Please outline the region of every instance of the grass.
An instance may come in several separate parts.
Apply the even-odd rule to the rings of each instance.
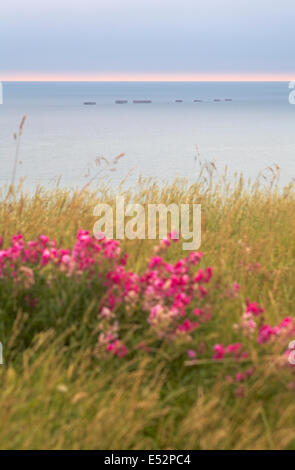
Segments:
[[[151,180],[140,180],[136,187],[121,191],[126,200],[143,203],[202,203],[202,266],[213,266],[213,288],[210,298],[214,317],[189,343],[189,348],[198,348],[203,342],[208,346],[201,360],[193,361],[186,356],[187,345],[152,340],[152,353],[135,350],[134,341],[143,335],[147,343],[151,340],[148,333],[140,332],[147,319],[143,312],[120,312],[120,321],[125,339],[131,344],[131,354],[121,359],[111,355],[101,358],[94,354],[98,328],[98,308],[103,292],[98,283],[90,288],[86,281],[76,283],[69,279],[62,279],[52,288],[45,289],[40,280],[35,282],[42,301],[36,312],[28,308],[12,284],[0,280],[0,336],[3,346],[5,364],[0,367],[0,447],[7,449],[295,449],[293,370],[282,359],[282,345],[272,343],[262,347],[245,339],[245,345],[250,355],[247,360],[255,367],[255,372],[239,393],[239,384],[233,384],[225,378],[237,372],[236,365],[232,360],[212,361],[212,346],[217,343],[231,344],[237,340],[233,325],[239,321],[247,298],[264,306],[266,321],[272,325],[278,324],[285,316],[294,317],[295,279],[295,190],[293,184],[280,190],[274,170],[270,179],[263,183],[249,183],[238,177],[230,183],[226,176],[215,180],[211,170],[202,174],[194,185],[178,180],[172,184],[160,185]],[[99,192],[86,187],[81,191],[37,188],[34,194],[25,194],[21,188],[2,189],[0,204],[0,225],[5,247],[13,234],[22,232],[27,240],[36,239],[44,233],[64,247],[71,247],[79,228],[91,231],[96,220],[92,210],[98,202],[106,202],[114,206],[116,193],[101,185]],[[142,240],[122,240],[121,249],[129,254],[128,269],[141,273],[152,256],[154,241]],[[167,251],[166,261],[174,262],[185,256],[180,242]],[[240,284],[240,294],[233,299],[227,291],[235,282]],[[50,281],[50,269],[45,274]]]

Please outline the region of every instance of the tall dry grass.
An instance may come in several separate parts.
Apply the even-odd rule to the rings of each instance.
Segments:
[[[32,345],[24,351],[17,352],[18,334],[24,320],[20,312],[20,317],[16,320],[8,342],[10,350],[4,350],[4,357],[10,358],[0,369],[0,447],[12,449],[245,449],[295,448],[295,430],[293,420],[295,410],[293,390],[289,388],[289,372],[279,366],[276,359],[279,353],[271,347],[268,360],[261,362],[253,348],[251,357],[256,369],[255,380],[250,381],[246,395],[238,398],[233,397],[224,378],[222,364],[212,366],[208,363],[173,365],[163,349],[152,359],[139,356],[125,362],[114,361],[94,362],[91,352],[91,347],[84,335],[78,350],[49,330],[32,339]],[[240,283],[242,297],[264,304],[269,322],[277,323],[281,318],[294,315],[293,303],[295,296],[295,221],[295,190],[292,184],[284,188],[278,187],[276,168],[268,181],[249,183],[239,176],[229,182],[226,176],[214,177],[214,168],[209,165],[192,186],[181,180],[163,185],[151,180],[140,179],[137,185],[122,192],[127,201],[147,203],[202,203],[202,248],[205,263],[213,267],[215,283]],[[27,239],[33,239],[44,233],[65,246],[72,246],[75,235],[79,228],[92,231],[96,219],[93,215],[93,209],[98,202],[110,203],[115,209],[116,192],[102,185],[98,191],[88,187],[78,191],[57,188],[49,191],[39,186],[33,194],[27,194],[19,187],[8,192],[4,187],[0,197],[0,225],[5,244],[13,234],[22,232]],[[226,342],[231,340],[232,327],[240,315],[243,305],[225,304],[221,296],[214,298],[214,312],[220,319],[220,331],[207,330],[204,340],[217,338],[221,334]],[[140,272],[152,252],[153,241],[139,240],[123,240],[122,249],[130,254],[129,267]],[[180,243],[174,245],[168,254],[170,262],[184,256]]]
[[[295,440],[294,417],[295,405],[291,393],[275,385],[272,390],[270,383],[284,382],[284,376],[274,364],[257,364],[260,376],[249,388],[247,395],[233,403],[221,375],[216,375],[216,382],[212,389],[206,390],[200,370],[188,371],[190,383],[178,383],[172,388],[167,379],[164,366],[160,362],[152,371],[147,360],[124,364],[111,370],[99,364],[94,368],[87,350],[83,350],[68,364],[64,362],[63,349],[57,340],[51,341],[48,333],[40,336],[33,347],[22,356],[22,367],[18,371],[11,365],[0,370],[1,391],[0,396],[0,416],[1,420],[0,439],[2,449],[237,449],[279,449],[294,448]]]

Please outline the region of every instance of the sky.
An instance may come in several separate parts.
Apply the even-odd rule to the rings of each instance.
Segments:
[[[295,78],[294,46],[295,42],[295,0],[272,1],[268,0],[57,0],[8,0],[0,5],[0,80],[190,80],[291,80]]]

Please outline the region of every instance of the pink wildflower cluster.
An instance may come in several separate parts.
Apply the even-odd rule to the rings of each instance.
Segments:
[[[198,252],[194,252],[189,254],[186,258],[180,260],[174,264],[166,263],[162,257],[156,256],[150,260],[147,271],[140,277],[140,293],[144,310],[149,312],[148,321],[152,329],[156,330],[159,336],[174,339],[180,336],[186,336],[199,327],[201,323],[211,319],[211,312],[201,308],[202,299],[207,295],[207,288],[204,287],[210,282],[212,275],[212,268],[200,269],[195,272],[195,266],[202,260],[202,253]]]
[[[230,356],[236,359],[241,358],[247,358],[248,354],[246,352],[242,352],[242,344],[240,343],[234,343],[225,347],[223,344],[216,344],[214,347],[214,352],[213,359],[215,360],[219,360],[223,359],[226,355]]]
[[[235,324],[235,329],[237,329],[241,328],[245,336],[252,336],[255,331],[257,327],[257,324],[255,318],[264,313],[264,309],[256,303],[254,302],[248,302],[247,300],[246,309],[244,313],[243,312],[242,318],[240,324],[236,325]]]
[[[248,378],[252,376],[255,371],[255,368],[253,367],[249,367],[251,368],[247,368],[245,371],[236,373],[234,377],[234,379],[232,376],[228,375],[226,377],[227,382],[232,383],[239,382],[243,382],[247,380]]]
[[[24,266],[27,265],[26,268],[38,266],[41,267],[51,264],[56,264],[69,275],[76,273],[80,274],[84,271],[92,272],[91,267],[98,263],[101,263],[103,259],[112,260],[118,260],[120,253],[120,247],[118,241],[104,239],[98,240],[94,239],[87,231],[80,230],[77,235],[77,240],[72,250],[58,248],[55,240],[50,240],[46,235],[41,235],[37,241],[31,241],[25,242],[22,234],[14,235],[11,240],[11,244],[8,248],[0,250],[0,277],[10,274],[13,278],[17,279],[20,272],[25,271]]]
[[[203,323],[211,319],[211,310],[206,304],[203,309],[199,307],[208,292],[204,285],[209,285],[212,275],[212,267],[196,270],[196,265],[202,260],[202,252],[192,252],[185,258],[173,264],[165,262],[161,255],[170,246],[173,239],[171,234],[168,239],[162,240],[159,246],[155,248],[156,255],[149,261],[146,271],[140,276],[133,272],[129,272],[123,264],[113,266],[111,270],[107,272],[104,284],[107,290],[103,298],[99,316],[104,334],[108,334],[115,311],[123,305],[126,313],[131,315],[137,308],[148,313],[147,321],[152,331],[159,337],[170,341],[179,338],[187,340],[191,338],[190,334]],[[106,317],[110,318],[110,322],[105,321]]]
[[[254,302],[247,302],[246,307],[246,311],[242,314],[242,318],[240,324],[234,325],[235,329],[237,330],[241,329],[245,336],[253,336],[254,333],[257,332],[257,342],[260,344],[265,343],[274,338],[284,334],[290,335],[295,333],[295,325],[290,317],[285,317],[281,323],[273,327],[266,323],[265,323],[262,315],[265,309],[258,304]]]
[[[274,338],[283,335],[285,336],[289,336],[294,335],[295,331],[295,327],[294,323],[290,317],[286,317],[279,324],[273,327],[269,326],[271,325],[265,324],[261,325],[258,332],[258,339],[257,339],[259,344],[265,343]]]
[[[116,339],[116,340],[108,344],[107,349],[110,352],[114,355],[119,356],[117,357],[122,358],[126,356],[128,352],[128,350],[127,348],[120,340]]]
[[[165,262],[164,255],[173,242],[177,242],[172,233],[155,248],[154,255],[149,261],[145,270],[141,275],[127,269],[127,255],[122,256],[119,242],[103,238],[98,240],[92,237],[88,231],[79,230],[73,249],[66,249],[58,247],[56,242],[43,234],[36,240],[25,242],[22,234],[12,236],[10,245],[3,249],[3,240],[0,238],[0,276],[2,280],[11,279],[19,289],[27,306],[34,308],[38,304],[33,287],[39,277],[44,274],[47,286],[60,276],[78,281],[86,278],[87,286],[94,286],[93,292],[97,295],[98,321],[98,333],[97,350],[104,355],[111,355],[121,358],[125,357],[131,348],[122,342],[121,318],[136,318],[134,325],[148,330],[149,338],[165,341],[166,346],[174,342],[185,343],[185,350],[188,358],[197,360],[198,356],[204,354],[206,347],[201,327],[206,328],[206,324],[213,318],[210,299],[211,291],[212,267],[199,267],[203,256],[201,252],[192,252],[175,263]],[[235,325],[236,334],[248,341],[252,340],[260,345],[267,343],[279,337],[284,339],[295,334],[295,324],[291,318],[287,317],[276,326],[271,326],[265,322],[264,308],[257,303],[248,301],[239,323]],[[215,344],[212,360],[219,361],[226,359],[236,364],[249,357],[238,337],[237,341],[226,346],[221,343]],[[254,368],[249,366],[246,370],[237,372],[231,379],[235,382],[244,382],[252,375]],[[234,283],[227,296],[234,300],[239,294],[240,284]],[[146,352],[151,350],[141,337],[135,348]],[[200,342],[196,345],[194,333],[199,329],[198,334]],[[49,271],[51,276],[46,277]]]

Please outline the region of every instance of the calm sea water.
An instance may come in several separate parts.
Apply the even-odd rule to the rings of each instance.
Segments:
[[[281,167],[281,180],[283,184],[288,183],[295,175],[295,107],[288,102],[289,91],[287,83],[10,83],[3,83],[4,102],[0,107],[0,184],[9,182],[11,178],[15,147],[13,136],[23,115],[27,115],[20,150],[20,162],[17,168],[17,178],[25,177],[27,186],[33,187],[38,183],[51,187],[59,177],[62,186],[81,186],[98,173],[96,159],[100,156],[110,159],[123,152],[127,155],[119,161],[117,172],[111,172],[112,184],[117,184],[133,168],[133,172],[129,179],[130,184],[140,175],[151,176],[163,180],[186,177],[192,182],[198,173],[198,164],[195,160],[197,147],[202,159],[214,160],[219,172],[228,166],[231,172],[241,171],[247,176],[256,177],[261,170],[275,163]],[[152,100],[152,104],[133,104],[132,100]],[[96,101],[96,106],[84,106],[84,101]],[[130,102],[121,105],[115,104],[115,100],[126,100]],[[179,104],[174,100],[183,100]]]

